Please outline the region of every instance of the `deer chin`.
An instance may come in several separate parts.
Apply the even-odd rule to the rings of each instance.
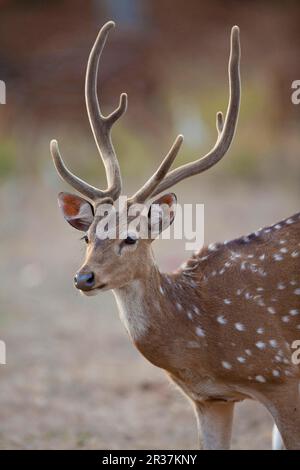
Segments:
[[[80,290],[80,293],[85,296],[93,296],[97,295],[100,291],[106,291],[110,289],[107,285],[108,284],[100,284],[100,285],[90,290],[86,291]]]
[[[93,296],[97,295],[99,291],[97,290],[99,289],[93,289],[89,291],[84,291],[80,290],[80,294],[84,296]]]

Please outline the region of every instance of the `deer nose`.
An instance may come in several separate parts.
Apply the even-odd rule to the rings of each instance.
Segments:
[[[84,291],[88,291],[92,289],[94,287],[95,283],[95,277],[93,272],[85,272],[81,273],[79,272],[75,275],[74,279],[74,283],[76,288]]]

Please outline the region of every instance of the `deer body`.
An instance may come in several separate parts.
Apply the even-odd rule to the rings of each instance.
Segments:
[[[142,277],[117,290],[115,294],[121,315],[132,340],[145,357],[156,365],[172,372],[187,368],[205,376],[211,376],[218,380],[229,380],[248,387],[250,383],[281,383],[287,377],[300,374],[299,368],[291,363],[292,350],[291,345],[295,336],[295,331],[300,330],[300,237],[300,213],[286,220],[245,237],[222,244],[214,244],[191,257],[184,266],[175,273],[161,274],[155,264],[149,270],[149,259],[145,264],[146,268]],[[220,357],[220,362],[215,361],[215,357]]]
[[[213,412],[213,423],[228,407],[231,414],[226,413],[225,449],[229,445],[231,427],[227,422],[232,420],[233,403],[248,398],[260,399],[261,390],[266,387],[274,393],[282,386],[300,379],[300,368],[291,362],[293,352],[292,345],[300,329],[300,219],[300,213],[271,227],[267,227],[247,236],[221,244],[213,244],[191,257],[181,269],[174,273],[161,274],[151,256],[145,261],[143,275],[115,292],[122,320],[132,340],[141,353],[153,364],[165,370],[170,377],[195,404],[196,409],[221,408]],[[209,448],[215,448],[216,438],[207,443]]]
[[[213,149],[202,158],[169,171],[182,142],[182,136],[178,136],[170,151],[154,174],[128,201],[128,207],[118,210],[116,220],[118,235],[109,237],[103,227],[115,219],[115,210],[122,188],[121,173],[111,140],[110,132],[113,125],[126,110],[128,96],[121,94],[119,107],[108,116],[102,116],[97,95],[97,72],[98,64],[109,30],[115,25],[110,21],[101,30],[90,55],[86,78],[86,104],[94,137],[106,169],[108,186],[105,190],[94,188],[71,173],[66,167],[60,155],[56,141],[51,141],[51,150],[55,166],[60,176],[91,201],[69,193],[59,193],[59,204],[66,220],[77,229],[83,231],[87,247],[85,261],[75,277],[75,286],[83,293],[90,295],[109,289],[114,293],[122,321],[136,347],[151,363],[163,369],[193,403],[196,413],[201,449],[224,449],[230,447],[234,403],[247,398],[258,400],[272,415],[287,448],[300,448],[300,406],[299,391],[300,369],[292,360],[293,344],[300,336],[300,214],[246,236],[227,242],[210,245],[194,255],[177,271],[169,274],[160,272],[153,258],[151,244],[158,234],[172,223],[175,217],[176,197],[173,193],[166,194],[146,207],[146,214],[138,216],[139,224],[144,227],[147,237],[142,237],[140,232],[122,223],[133,221],[131,210],[187,177],[203,172],[218,162],[226,153],[233,138],[238,117],[240,94],[239,62],[240,58],[239,31],[237,27],[232,28],[229,67],[230,96],[225,121],[221,112],[217,114],[217,141]],[[156,220],[151,216],[156,207],[158,211]]]
[[[115,294],[126,327],[132,340],[140,351],[150,362],[166,370],[183,391],[195,402],[204,402],[208,400],[237,401],[246,398],[254,398],[264,384],[273,389],[293,379],[300,379],[300,369],[290,361],[293,351],[291,346],[295,338],[295,332],[300,331],[300,279],[300,213],[288,219],[247,236],[222,244],[211,245],[189,259],[184,267],[172,274],[160,274],[154,263],[141,279],[129,283]]]

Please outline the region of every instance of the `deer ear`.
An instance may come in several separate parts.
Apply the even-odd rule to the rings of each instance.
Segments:
[[[150,238],[152,239],[156,238],[159,234],[173,223],[175,216],[176,212],[177,196],[173,193],[168,193],[156,200],[152,203],[149,209],[148,216],[148,225],[150,233]]]
[[[60,192],[58,196],[58,203],[61,210],[66,221],[72,226],[78,230],[83,231],[87,231],[93,220],[94,216],[94,211],[92,205],[86,200],[76,195],[64,192]]]

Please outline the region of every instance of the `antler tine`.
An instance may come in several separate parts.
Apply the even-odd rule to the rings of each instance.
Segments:
[[[217,114],[217,122],[218,138],[216,143],[212,150],[203,157],[193,162],[181,166],[168,173],[152,193],[152,197],[169,188],[180,181],[193,175],[198,174],[208,169],[217,163],[226,153],[229,148],[234,136],[239,113],[240,95],[240,73],[239,69],[240,59],[240,51],[239,30],[238,26],[234,26],[231,31],[231,45],[228,72],[229,74],[229,87],[230,91],[228,107],[224,124],[221,112]]]
[[[72,173],[65,165],[59,151],[58,144],[56,140],[52,140],[50,143],[50,149],[53,160],[57,171],[61,178],[81,193],[92,200],[100,199],[106,196],[104,192],[85,182]]]
[[[89,57],[86,74],[85,93],[87,110],[90,123],[95,140],[106,170],[108,188],[103,191],[92,186],[82,180],[73,174],[65,165],[59,151],[58,145],[56,140],[52,140],[50,144],[50,148],[55,166],[61,178],[67,182],[81,193],[92,200],[100,199],[107,197],[114,200],[118,198],[121,192],[122,185],[119,164],[113,146],[110,133],[113,125],[125,112],[127,107],[127,95],[124,93],[121,94],[118,107],[108,116],[102,116],[100,109],[97,94],[97,75],[99,60],[102,52],[110,29],[116,25],[111,21],[104,25],[100,31],[92,49]]]
[[[118,198],[121,192],[122,185],[120,168],[111,139],[110,131],[113,125],[125,112],[127,108],[127,94],[121,93],[119,105],[110,115],[104,116],[101,112],[97,94],[97,76],[99,60],[101,56],[109,31],[115,26],[114,22],[110,21],[104,25],[100,31],[90,54],[87,67],[85,89],[86,105],[89,119],[94,138],[105,167],[108,185],[105,196],[110,196],[114,200]]]
[[[183,135],[178,135],[173,144],[171,148],[159,167],[149,180],[129,199],[129,203],[135,202],[136,203],[141,203],[146,201],[151,195],[155,189],[163,179],[167,173],[176,157],[181,146],[183,141]]]

